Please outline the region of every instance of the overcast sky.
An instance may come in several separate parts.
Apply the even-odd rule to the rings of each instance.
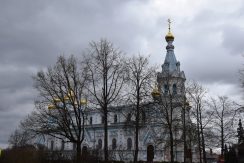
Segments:
[[[38,93],[33,89],[33,82],[31,77],[38,71],[54,64],[59,55],[68,55],[72,54],[79,56],[87,48],[90,41],[97,41],[102,38],[106,38],[122,50],[129,55],[140,53],[151,56],[151,63],[159,65],[163,63],[166,52],[165,48],[166,44],[164,38],[167,31],[167,19],[172,18],[172,31],[175,37],[175,51],[176,57],[181,63],[181,69],[185,71],[187,79],[192,79],[198,81],[206,86],[209,90],[211,94],[220,95],[227,95],[235,99],[239,99],[242,95],[238,78],[238,70],[243,68],[244,38],[244,0],[143,0],[32,0],[1,0],[0,3],[0,148],[7,147],[7,141],[10,134],[17,126],[19,122],[23,118],[34,109],[33,102]]]

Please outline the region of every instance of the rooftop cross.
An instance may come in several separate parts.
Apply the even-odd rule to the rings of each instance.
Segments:
[[[168,19],[168,28],[170,33],[171,27],[171,25],[170,27],[171,23],[171,21],[172,20]]]

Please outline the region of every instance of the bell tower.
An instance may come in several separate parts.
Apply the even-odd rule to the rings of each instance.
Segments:
[[[166,50],[167,50],[164,62],[162,65],[162,71],[157,74],[157,81],[159,90],[161,94],[161,95],[165,95],[184,96],[185,94],[185,88],[184,83],[186,79],[185,76],[184,71],[181,71],[180,68],[180,63],[181,62],[177,61],[174,51],[174,47],[173,42],[175,37],[174,36],[171,31],[171,22],[169,18],[168,20],[168,32],[165,37],[165,39],[167,43]]]

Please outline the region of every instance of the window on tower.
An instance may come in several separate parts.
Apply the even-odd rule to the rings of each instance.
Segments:
[[[177,85],[175,84],[173,84],[173,94],[177,94]]]
[[[94,118],[90,117],[90,122],[89,122],[91,126],[93,123],[93,119]]]
[[[164,87],[164,93],[167,94],[168,94],[169,90],[169,88],[167,84],[165,84]]]
[[[114,123],[117,123],[117,114],[115,114],[114,117]]]

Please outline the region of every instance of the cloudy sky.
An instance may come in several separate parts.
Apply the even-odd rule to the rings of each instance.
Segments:
[[[101,38],[105,38],[109,40],[122,50],[129,55],[140,53],[151,56],[151,63],[160,65],[164,62],[166,44],[164,37],[167,32],[167,19],[172,18],[172,30],[175,36],[175,53],[177,58],[181,63],[181,69],[185,71],[187,78],[199,81],[207,87],[212,94],[219,95],[227,95],[235,99],[239,99],[242,95],[238,78],[238,69],[243,68],[244,38],[244,0],[145,0],[34,0],[1,0],[0,3],[0,148],[7,147],[7,140],[10,134],[17,126],[20,120],[33,110],[33,100],[37,96],[37,92],[33,88],[33,82],[31,77],[38,71],[47,67],[55,63],[57,56],[73,54],[79,56],[87,48],[90,41],[97,41]]]

